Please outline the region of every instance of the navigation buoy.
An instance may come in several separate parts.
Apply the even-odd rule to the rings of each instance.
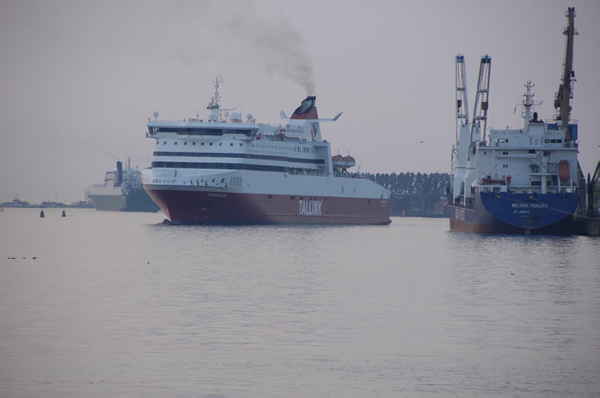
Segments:
[[[63,210],[62,215],[62,217],[66,217],[66,212],[67,211]]]
[[[40,213],[40,217],[43,218],[45,217],[43,209]]]

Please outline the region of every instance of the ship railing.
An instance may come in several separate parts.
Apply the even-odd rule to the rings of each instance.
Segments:
[[[516,185],[512,185],[508,187],[506,192],[511,193],[541,194],[541,185],[522,185],[520,186]],[[575,193],[579,193],[579,188],[574,186],[560,186],[562,187],[548,185],[546,188],[546,193],[551,194]]]
[[[327,175],[324,169],[320,168],[315,169],[301,168],[289,168],[286,170],[286,174],[291,175],[304,175],[321,176],[325,176]]]
[[[553,118],[549,118],[551,119],[543,119],[543,121],[546,125],[550,124],[551,125],[555,125],[557,122],[557,120]],[[569,122],[569,124],[578,124],[578,119],[570,119]]]
[[[338,172],[334,172],[334,176],[336,177],[345,178],[356,178],[360,179],[365,178],[363,174],[359,173]]]
[[[266,134],[262,136],[267,140],[274,141],[298,142],[296,143],[306,143],[308,142],[305,137],[299,137],[289,136],[282,134]]]

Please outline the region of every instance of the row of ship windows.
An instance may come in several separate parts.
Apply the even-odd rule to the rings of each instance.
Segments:
[[[549,144],[560,144],[564,141],[561,139],[544,139],[544,143]],[[529,142],[530,140],[530,145],[538,145],[538,138],[529,137]],[[500,138],[495,140],[495,142],[500,143],[508,143],[510,139],[506,138]]]
[[[150,127],[149,125],[148,129],[150,134],[165,133],[176,133],[180,135],[198,135],[221,136],[225,134],[242,134],[246,136],[250,136],[254,134],[258,130],[248,129],[235,129],[231,130],[227,129],[209,128],[178,127]]]
[[[205,144],[206,143],[202,142],[201,141],[200,146],[204,146]],[[167,145],[167,141],[165,141],[164,140],[163,145]],[[176,141],[175,140],[174,145],[178,145],[178,142]],[[196,142],[192,142],[192,145],[196,146]],[[209,146],[213,146],[213,143],[211,142],[210,141]],[[222,146],[223,142],[219,142],[219,146]],[[242,146],[244,145],[241,143],[239,143],[240,148]],[[161,142],[157,140],[157,145],[161,144],[159,143]],[[189,142],[184,142],[184,145],[187,145],[188,143]],[[230,146],[232,146],[235,144],[231,143],[230,142]]]
[[[260,144],[251,144],[251,147],[253,147],[265,149],[270,149],[281,150],[285,151],[291,149],[288,147],[276,145]],[[315,153],[315,148],[313,147],[301,147],[296,146],[292,147],[294,152],[311,153]]]
[[[290,149],[284,146],[272,145],[252,144],[251,146],[254,147],[266,149],[287,150]],[[293,147],[294,152],[311,153],[315,153],[315,147]],[[203,146],[206,144],[202,141],[199,146]],[[163,145],[167,145],[167,141],[163,141]],[[178,141],[174,141],[174,145],[178,145]],[[213,146],[213,142],[209,142],[209,146]],[[224,144],[221,142],[219,142],[219,146],[222,146]],[[161,144],[158,139],[156,145]],[[191,143],[194,147],[196,144],[196,142]],[[184,145],[188,145],[188,142],[184,142]],[[230,142],[230,146],[234,146],[234,144]],[[240,148],[244,144],[239,143]]]
[[[312,168],[308,169],[304,168],[297,168],[277,166],[244,164],[234,163],[199,163],[177,162],[161,162],[157,161],[152,163],[152,168],[168,168],[191,169],[215,169],[238,170],[266,171],[275,172],[287,172],[291,174],[324,174],[324,170],[321,168]]]
[[[213,157],[236,158],[267,160],[278,161],[287,161],[296,163],[319,164],[325,164],[323,159],[290,158],[282,156],[263,155],[240,153],[206,153],[184,152],[163,152],[155,151],[154,156],[164,156],[199,157]]]
[[[553,151],[543,151],[544,156],[549,156],[552,152]],[[531,149],[527,152],[530,154],[536,154],[536,150],[532,149]],[[509,155],[509,153],[508,151],[504,151],[503,150],[502,155]],[[484,151],[484,155],[488,154],[487,153],[487,151]]]

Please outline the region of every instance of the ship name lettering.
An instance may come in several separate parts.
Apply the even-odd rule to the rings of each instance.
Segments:
[[[533,204],[523,203],[513,203],[512,206],[514,208],[548,208],[548,204],[537,204],[531,203]]]
[[[222,198],[226,197],[227,194],[215,193],[208,193],[207,196],[212,197],[217,197]]]
[[[322,201],[310,200],[299,200],[299,214],[302,215],[321,215],[321,213]]]

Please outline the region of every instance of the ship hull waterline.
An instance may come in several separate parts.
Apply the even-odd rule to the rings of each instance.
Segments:
[[[450,230],[454,231],[478,233],[503,234],[561,235],[570,235],[573,231],[573,216],[579,201],[579,194],[551,194],[531,196],[527,194],[487,194],[476,196],[474,207],[470,208],[449,205]]]
[[[318,196],[303,196],[228,192],[224,191],[213,191],[158,189],[146,186],[149,195],[173,224],[339,224],[362,224],[381,225],[390,224],[389,212],[390,201],[385,199],[349,198]]]

